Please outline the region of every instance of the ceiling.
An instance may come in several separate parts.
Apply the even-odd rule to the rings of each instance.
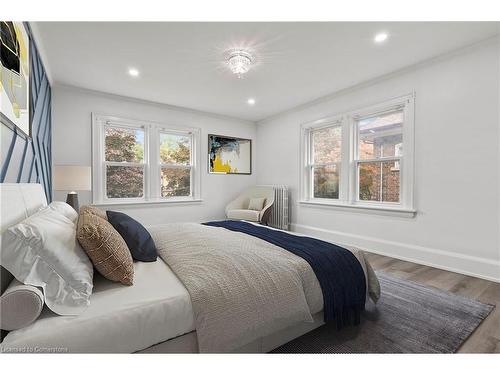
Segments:
[[[498,32],[498,22],[372,23],[368,22],[296,23],[225,23],[65,22],[37,22],[35,25],[54,83],[68,85],[220,114],[253,121],[257,121],[323,96],[492,36]],[[256,56],[256,66],[240,80],[222,64],[225,49],[242,46],[253,49]],[[380,31],[388,32],[389,37],[384,43],[374,44],[373,37]],[[130,67],[137,68],[141,74],[135,78],[127,74]],[[247,104],[247,98],[255,98],[256,103],[253,107]]]

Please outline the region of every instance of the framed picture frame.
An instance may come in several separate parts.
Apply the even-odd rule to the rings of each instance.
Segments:
[[[2,105],[0,115],[2,123],[18,131],[27,138],[31,137],[31,101],[30,92],[31,66],[30,35],[26,25],[22,22],[0,21],[1,36],[0,41],[2,50],[0,59],[1,79],[0,92]]]
[[[212,174],[235,174],[248,175],[252,174],[252,140],[248,139],[235,137],[218,135],[214,134],[208,134],[208,172]]]

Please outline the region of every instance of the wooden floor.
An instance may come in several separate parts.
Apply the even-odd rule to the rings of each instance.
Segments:
[[[497,306],[465,342],[458,351],[460,353],[500,353],[500,283],[493,282],[460,274],[421,265],[371,253],[367,255],[370,262],[375,270],[379,270],[397,277],[444,290],[486,303],[492,304]]]

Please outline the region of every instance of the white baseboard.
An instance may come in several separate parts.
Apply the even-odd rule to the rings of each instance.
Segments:
[[[352,234],[292,223],[291,230],[300,233],[313,236],[321,239],[346,245],[354,246],[366,251],[407,261],[463,274],[496,282],[500,282],[500,263],[494,260],[454,253],[448,251],[386,240],[378,238]]]

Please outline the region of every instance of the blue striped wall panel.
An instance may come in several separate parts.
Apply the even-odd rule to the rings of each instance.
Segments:
[[[26,28],[30,36],[31,83],[31,105],[32,115],[31,138],[27,138],[11,124],[1,124],[1,159],[0,182],[12,182],[16,183],[27,182],[33,182],[40,183],[44,188],[48,201],[52,201],[52,161],[51,142],[52,134],[51,111],[51,88],[28,23],[25,23]]]

